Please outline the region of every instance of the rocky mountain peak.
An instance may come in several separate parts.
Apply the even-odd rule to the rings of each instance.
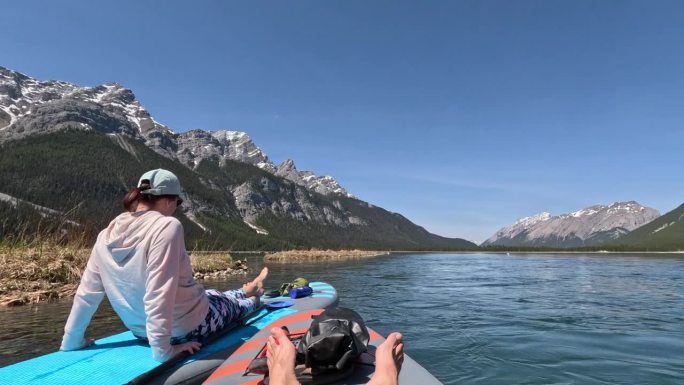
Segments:
[[[31,80],[32,79],[28,76],[16,71],[14,71],[5,67],[1,66],[0,67],[0,79],[12,79],[14,82],[18,83],[22,83],[22,82]]]
[[[284,161],[277,167],[280,169],[296,169],[294,162],[292,159],[288,159]]]
[[[174,133],[170,128],[155,121],[148,111],[141,105],[132,91],[117,83],[108,83],[92,87],[83,87],[63,81],[40,81],[0,66],[0,142],[70,128],[101,131],[110,134],[121,134],[142,142],[155,151],[167,157],[179,160],[192,169],[202,160],[218,158],[219,162],[230,160],[251,164],[272,174],[282,176],[313,191],[326,195],[331,194],[351,196],[331,177],[318,177],[313,172],[298,172],[292,163],[292,168],[280,170],[245,132],[224,130],[214,131],[193,130],[179,134]]]
[[[278,166],[275,173],[277,175],[293,181],[298,184],[306,187],[306,182],[304,178],[307,174],[299,172],[296,167],[293,160],[287,159]]]
[[[659,212],[654,209],[645,207],[634,201],[627,202],[616,202],[609,205],[594,205],[569,213],[553,216],[548,213],[544,213],[520,219],[512,225],[501,229],[482,244],[484,245],[511,245],[565,247],[585,246],[599,243],[625,234],[659,217]]]
[[[184,163],[192,167],[196,166],[203,159],[218,158],[220,164],[224,164],[228,160],[236,161],[253,165],[271,173],[275,173],[276,169],[275,165],[270,161],[268,157],[251,139],[245,132],[222,130],[216,131],[207,131],[196,129],[184,133],[178,134],[176,138],[178,145],[178,158]]]

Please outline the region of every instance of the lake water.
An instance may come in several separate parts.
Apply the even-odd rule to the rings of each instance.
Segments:
[[[369,325],[383,334],[396,330],[404,333],[407,352],[445,384],[684,384],[684,258],[676,256],[548,254],[396,254],[364,260],[320,264],[268,265],[272,272],[266,286],[275,287],[298,276],[330,282],[340,290],[341,305],[356,309]],[[0,309],[0,366],[52,351],[58,347],[64,322],[69,312],[70,301],[19,308]],[[104,303],[89,328],[93,337],[103,336],[124,328]],[[204,286],[225,289],[237,287],[244,278],[237,278],[227,281],[207,282]],[[254,257],[249,263],[256,270],[265,264]]]

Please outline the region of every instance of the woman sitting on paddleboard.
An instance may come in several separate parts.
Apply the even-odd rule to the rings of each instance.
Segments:
[[[190,260],[186,251],[182,224],[171,215],[182,202],[180,182],[174,174],[166,170],[150,170],[139,179],[138,186],[130,191],[124,199],[125,212],[116,217],[98,236],[75,296],[67,322],[60,350],[75,350],[91,345],[93,340],[84,338],[85,330],[105,295],[124,324],[137,338],[148,341],[152,349],[153,359],[164,362],[179,352],[195,353],[202,346],[197,340],[219,329],[256,308],[268,271],[265,267],[256,279],[237,290],[225,292],[206,290],[194,280]]]

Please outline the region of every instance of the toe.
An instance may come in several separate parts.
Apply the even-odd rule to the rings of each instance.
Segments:
[[[403,337],[401,333],[397,332],[393,332],[387,337],[387,341],[393,346],[395,346],[398,344],[403,342]]]

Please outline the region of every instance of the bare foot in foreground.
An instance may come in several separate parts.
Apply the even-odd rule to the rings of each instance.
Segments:
[[[397,332],[392,332],[387,338],[377,349],[375,353],[376,361],[375,368],[375,372],[367,385],[398,385],[398,376],[404,359],[403,346],[403,336]]]
[[[294,369],[295,365],[295,358],[296,354],[294,345],[289,338],[281,328],[273,328],[267,343],[267,363],[269,371],[269,385],[300,385],[296,378]]]
[[[252,281],[243,285],[242,289],[248,297],[254,296],[258,297],[264,294],[263,282],[268,275],[268,268],[264,267],[261,271],[259,275]]]

